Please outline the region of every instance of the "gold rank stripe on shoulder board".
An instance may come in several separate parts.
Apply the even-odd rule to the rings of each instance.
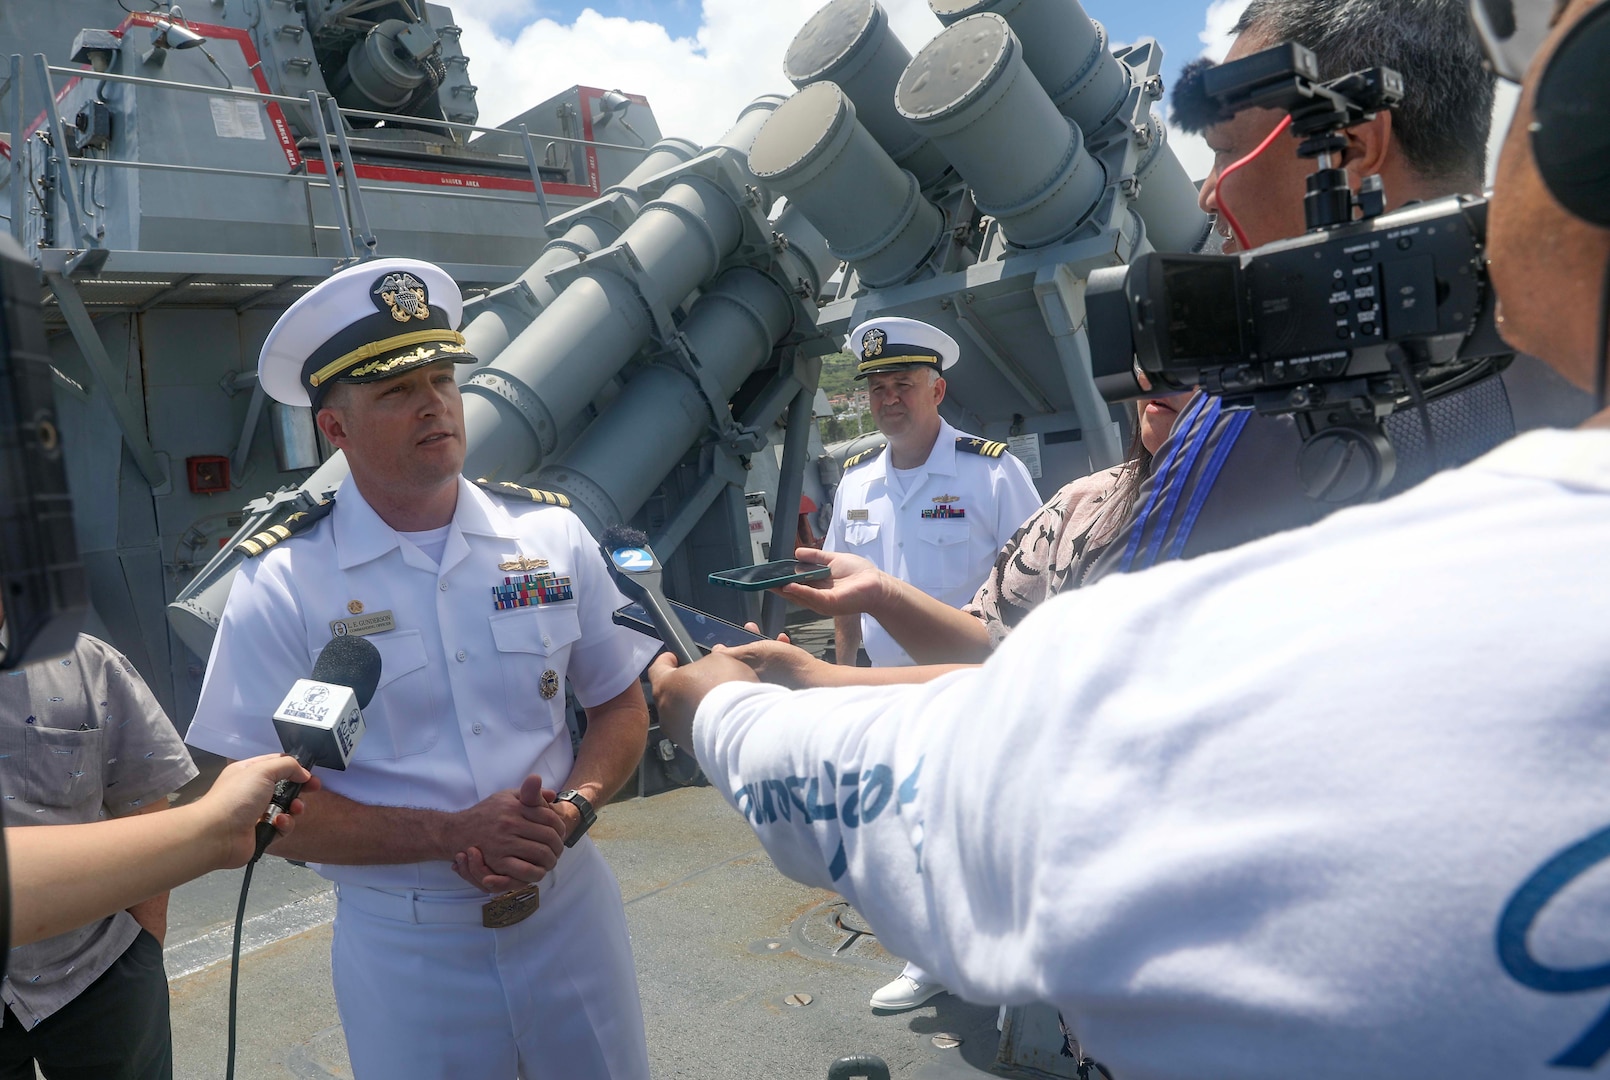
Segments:
[[[887,443],[880,443],[851,457],[844,462],[843,468],[847,470],[872,459],[881,454],[886,447]]]
[[[330,496],[309,510],[293,513],[283,522],[253,535],[235,545],[234,552],[249,558],[258,556],[277,544],[311,528],[331,512],[334,507],[334,497]]]
[[[999,458],[1008,448],[1007,443],[985,440],[975,437],[961,436],[956,439],[956,447],[958,451],[974,454],[991,458]]]
[[[568,508],[571,506],[571,500],[563,493],[525,487],[508,481],[496,482],[481,478],[475,481],[476,486],[489,493],[500,497]]]

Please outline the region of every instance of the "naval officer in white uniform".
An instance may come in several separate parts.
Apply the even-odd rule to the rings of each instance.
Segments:
[[[1042,502],[1025,467],[1002,444],[956,430],[938,414],[947,386],[941,374],[960,357],[957,342],[938,328],[909,318],[885,317],[864,322],[849,335],[858,360],[856,379],[867,379],[871,410],[885,442],[849,458],[834,500],[833,520],[823,549],[863,556],[887,573],[958,609],[967,603],[990,572],[999,551]],[[836,655],[840,664],[854,664],[858,648],[864,647],[874,667],[912,665],[908,653],[869,615],[835,617]]]
[[[834,500],[833,520],[823,549],[861,555],[885,572],[954,607],[966,605],[989,574],[999,551],[1042,503],[1026,468],[1000,444],[960,432],[940,417],[938,410],[947,386],[941,374],[960,358],[956,340],[933,326],[909,318],[885,317],[863,322],[849,337],[859,361],[855,378],[867,380],[871,408],[885,442],[850,458]],[[874,618],[865,614],[834,617],[837,662],[853,665],[862,643],[874,667],[912,665],[914,660]],[[908,963],[902,974],[873,994],[872,1007],[892,1011],[916,1007],[945,989],[916,965]]]
[[[291,306],[269,335],[259,361],[260,384],[276,401],[314,407],[321,432],[346,454],[352,472],[329,503],[240,545],[246,554],[221,621],[189,743],[237,759],[280,749],[269,718],[293,680],[306,676],[332,634],[365,634],[383,658],[379,686],[364,714],[367,731],[347,772],[320,772],[326,789],[310,795],[296,834],[273,844],[275,854],[312,862],[338,893],[331,971],[354,1070],[359,1079],[415,1076],[646,1078],[643,1023],[619,888],[584,831],[638,763],[648,719],[637,677],[656,645],[611,623],[610,611],[623,603],[592,540],[560,495],[463,480],[466,435],[453,365],[470,358],[457,331],[462,299],[451,277],[432,264],[397,259],[368,262],[337,273]],[[455,874],[453,860],[465,853],[523,886],[493,899]],[[565,721],[563,686],[566,679],[589,717],[587,732],[574,756]]]

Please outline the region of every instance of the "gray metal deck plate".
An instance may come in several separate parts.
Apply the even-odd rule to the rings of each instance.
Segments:
[[[830,1062],[847,1053],[874,1053],[886,1059],[893,1076],[917,1079],[984,1076],[996,1053],[995,1010],[942,995],[920,1008],[900,1015],[874,1015],[867,1006],[869,995],[901,967],[871,937],[853,933],[865,924],[834,895],[790,882],[774,869],[743,821],[708,787],[612,804],[592,832],[622,884],[639,976],[653,1075],[661,1079],[823,1078]],[[311,872],[271,859],[260,866],[249,914],[248,941],[267,942],[242,960],[238,1075],[245,1079],[350,1077],[329,979],[330,927],[318,905],[326,890]],[[168,946],[170,971],[176,975],[222,950],[224,959],[171,982],[177,1080],[214,1080],[223,1074],[228,982],[228,930],[239,889],[239,871],[211,875],[174,892]],[[962,1037],[957,1049],[937,1049],[931,1037],[942,1030]],[[792,1006],[784,1001],[791,994],[810,995],[810,1005]]]

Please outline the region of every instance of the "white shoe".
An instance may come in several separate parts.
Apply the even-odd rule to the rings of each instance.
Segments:
[[[882,1010],[901,1011],[917,1007],[937,995],[947,991],[941,983],[931,980],[919,981],[903,973],[876,991],[870,999],[871,1008]]]

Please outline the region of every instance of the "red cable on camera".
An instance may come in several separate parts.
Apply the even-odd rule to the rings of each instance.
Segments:
[[[1235,162],[1220,174],[1216,192],[1217,209],[1230,226],[1242,250],[1249,250],[1251,246],[1237,220],[1228,207],[1224,193],[1224,182],[1232,174],[1255,159],[1269,147],[1275,139],[1291,125],[1292,119],[1288,114],[1252,152]]]

